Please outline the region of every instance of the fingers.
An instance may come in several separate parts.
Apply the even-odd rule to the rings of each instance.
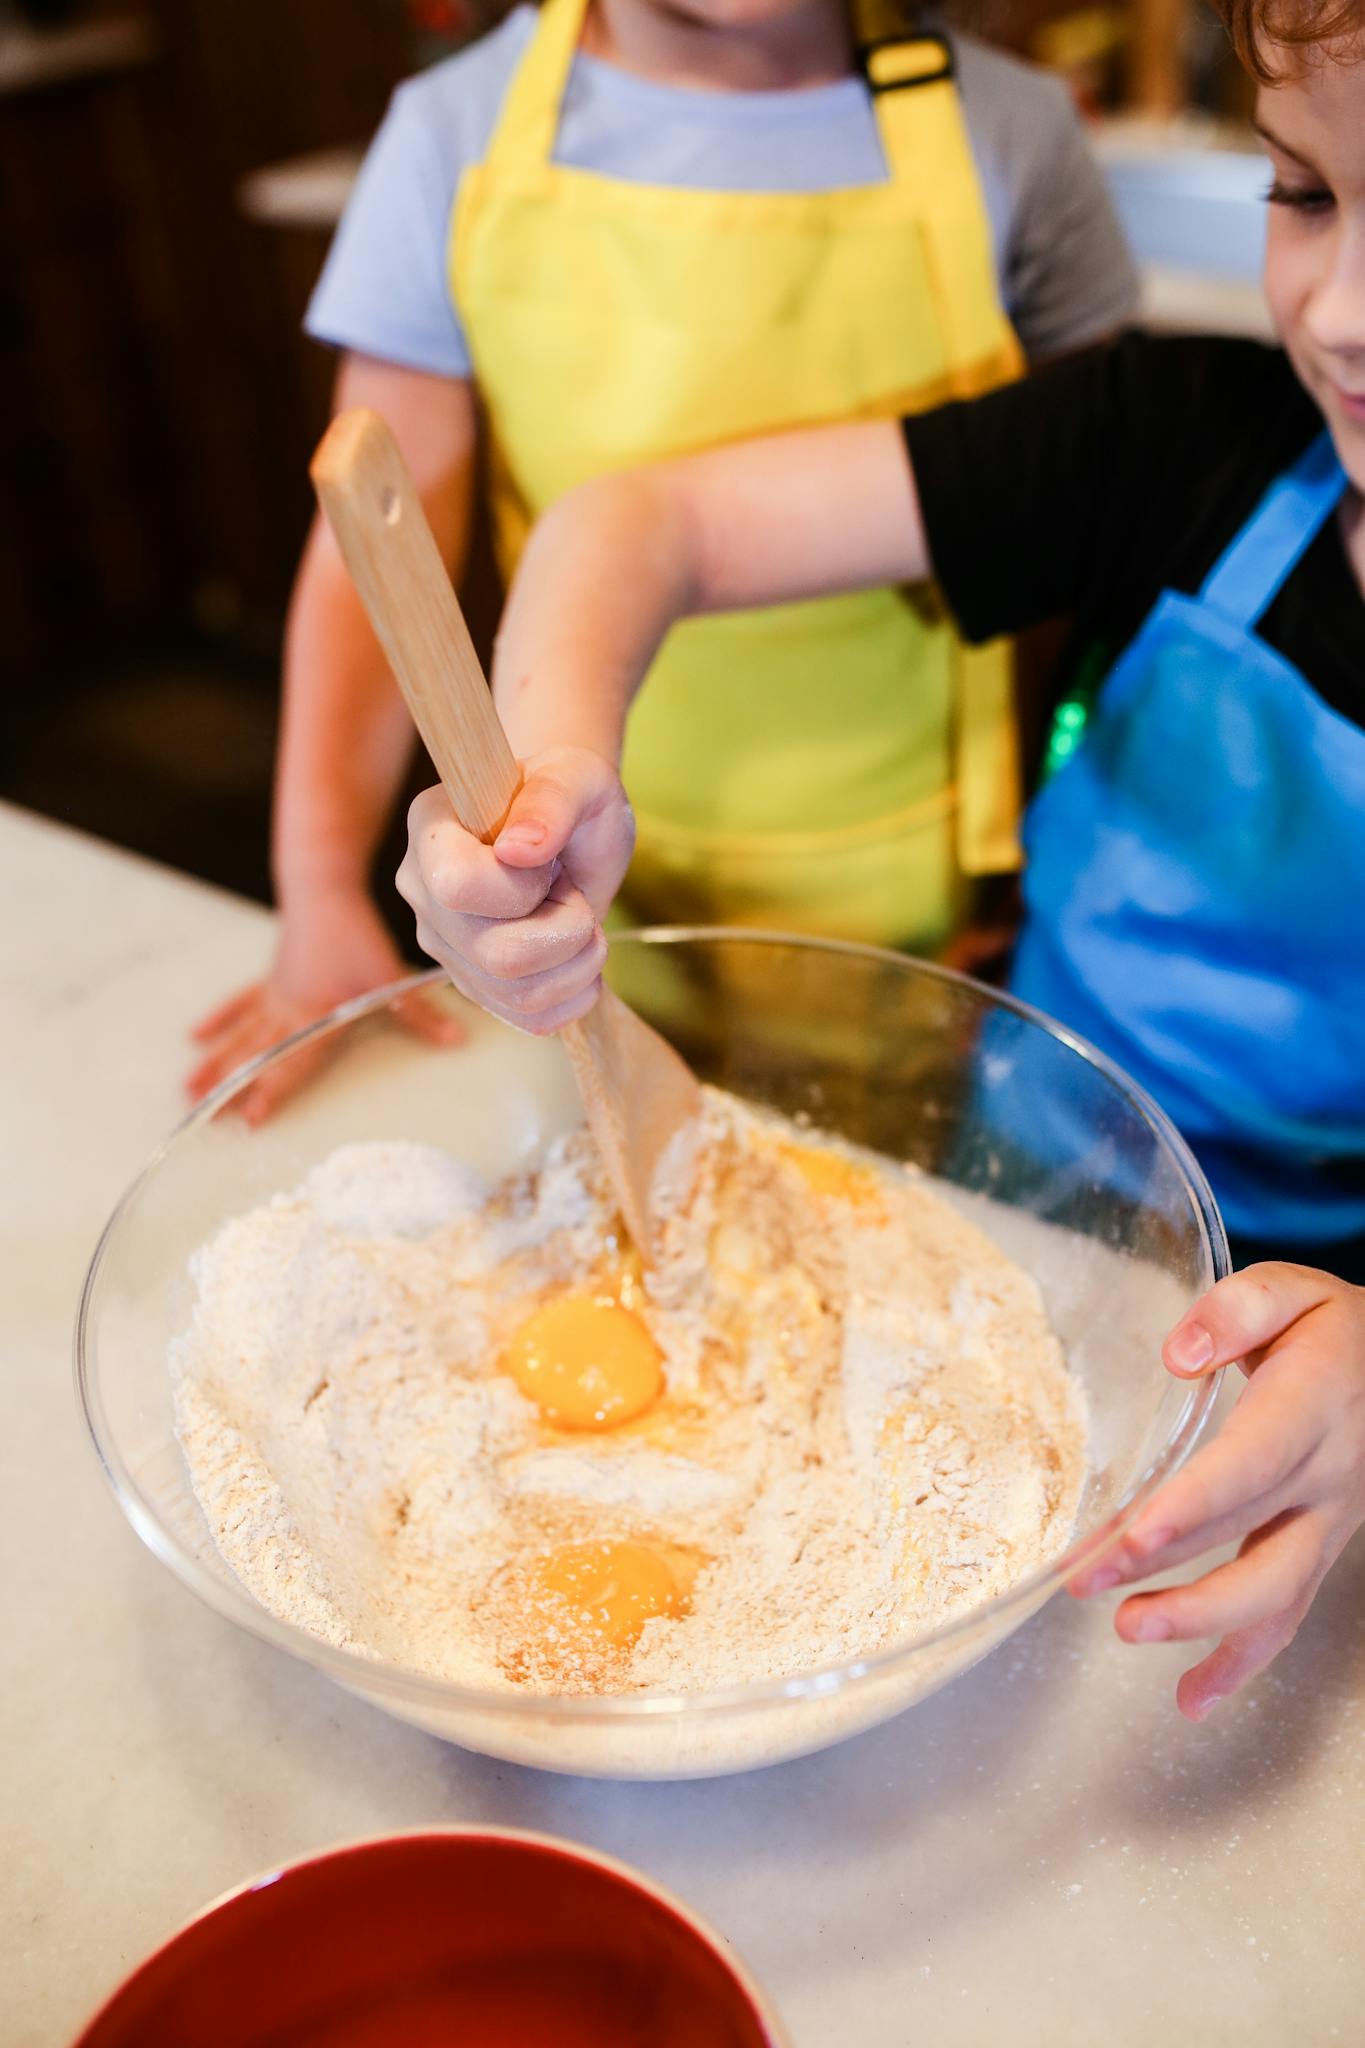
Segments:
[[[596,788],[584,787],[583,779],[528,765],[529,772],[493,845],[500,860],[514,867],[541,867],[562,853],[597,794]]]
[[[1228,1538],[1217,1534],[1226,1520],[1245,1514],[1267,1520],[1271,1502],[1293,1481],[1320,1441],[1322,1421],[1309,1405],[1297,1399],[1291,1372],[1276,1380],[1250,1384],[1213,1442],[1202,1448],[1149,1502],[1126,1539],[1125,1548],[1150,1572],[1181,1561],[1169,1553],[1178,1542],[1203,1537],[1205,1544]]]
[[[1349,1502],[1365,1489],[1365,1300],[1358,1289],[1299,1268],[1261,1269],[1288,1278],[1296,1302],[1318,1298],[1277,1336],[1254,1349],[1255,1370],[1216,1441],[1199,1451],[1148,1503],[1116,1549],[1075,1579],[1072,1589],[1082,1596],[1168,1569],[1205,1550],[1242,1537],[1289,1508]]]
[[[288,1033],[284,1029],[270,1030],[257,1007],[223,1032],[206,1057],[194,1067],[186,1081],[186,1091],[192,1101],[198,1101],[214,1091],[229,1074]]]
[[[1320,1579],[1323,1570],[1326,1532],[1323,1520],[1315,1511],[1292,1512],[1254,1530],[1244,1541],[1235,1560],[1217,1567],[1191,1583],[1138,1594],[1123,1601],[1114,1619],[1117,1632],[1127,1642],[1148,1642],[1217,1636],[1247,1628],[1287,1609]]]
[[[595,1001],[607,945],[591,905],[557,861],[521,868],[505,865],[498,852],[477,842],[456,823],[440,790],[419,797],[409,813],[409,850],[398,876],[398,888],[415,912],[419,944],[443,966],[463,993],[497,1016],[527,1031],[544,1035],[583,1013]],[[530,778],[506,829],[517,834],[534,824],[536,853],[558,845],[573,816],[582,814],[572,788],[545,774]]]
[[[237,1070],[353,998],[392,983],[404,974],[404,963],[372,901],[362,888],[337,888],[313,893],[282,913],[271,971],[264,980],[230,998],[203,1021],[197,1034],[205,1050],[186,1083],[191,1098],[198,1101],[225,1083]],[[317,1047],[296,1051],[238,1090],[227,1107],[253,1124],[274,1112],[325,1060]],[[412,989],[394,1004],[395,1020],[427,1043],[458,1045],[465,1035],[459,1018],[425,992]]]
[[[1221,1636],[1217,1648],[1184,1674],[1177,1685],[1177,1706],[1188,1719],[1200,1720],[1219,1702],[1266,1668],[1294,1636],[1345,1539],[1329,1513],[1311,1510],[1289,1513],[1248,1535],[1235,1560],[1220,1566],[1189,1585],[1164,1588],[1124,1600],[1115,1617],[1116,1632],[1129,1644]]]
[[[1323,1422],[1314,1405],[1301,1399],[1290,1355],[1275,1361],[1276,1370],[1254,1376],[1215,1440],[1201,1450],[1154,1495],[1117,1547],[1072,1580],[1070,1590],[1082,1598],[1174,1567],[1206,1550],[1239,1539],[1295,1502],[1296,1483],[1322,1440]]]
[[[550,892],[529,916],[511,921],[469,920],[463,944],[459,949],[470,970],[496,983],[530,980],[570,965],[589,949],[595,949],[601,933],[587,903],[578,890],[562,876],[552,884]],[[593,972],[601,968],[597,959]]]
[[[418,908],[417,937],[422,948],[442,964],[466,994],[476,987],[491,989],[502,1005],[537,1007],[532,994],[547,973],[557,973],[579,961],[585,972],[599,973],[604,950],[600,929],[576,891],[571,902],[549,899],[527,918],[505,923],[497,920],[444,918]]]
[[[185,1087],[192,1102],[201,1101],[252,1059],[276,1046],[311,1019],[303,1009],[282,1002],[264,982],[250,992],[251,1002],[239,1008],[229,1023],[220,1030],[209,1051],[187,1077]],[[294,1069],[292,1060],[277,1068],[267,1087],[264,1079],[229,1105],[245,1116],[254,1103],[273,1104],[299,1084],[288,1080]],[[248,1116],[250,1122],[260,1118]]]
[[[256,1128],[263,1124],[312,1079],[331,1056],[332,1046],[325,1044],[300,1047],[287,1057],[276,1062],[227,1106],[238,1114],[249,1127]]]
[[[311,1019],[263,996],[250,1013],[223,1035],[211,1054],[193,1071],[186,1084],[192,1100],[201,1100],[254,1058],[274,1048]],[[260,1125],[313,1077],[331,1055],[327,1044],[299,1047],[234,1095],[224,1107],[227,1112],[240,1116],[250,1126]]]
[[[313,1018],[304,1010],[285,1005],[261,986],[251,1007],[220,1033],[218,1041],[187,1078],[186,1089],[192,1101],[200,1101],[258,1055],[272,1049]],[[261,1125],[317,1073],[330,1055],[328,1046],[303,1046],[275,1064],[233,1098],[226,1108],[252,1126]],[[459,1020],[419,990],[393,1006],[396,1020],[424,1042],[440,1047],[462,1044],[466,1034]]]
[[[1167,1364],[1188,1375],[1240,1359],[1249,1369],[1249,1382],[1218,1437],[1158,1491],[1115,1550],[1074,1580],[1070,1590],[1082,1596],[1172,1568],[1228,1541],[1240,1541],[1239,1555],[1186,1585],[1164,1587],[1125,1598],[1116,1614],[1116,1629],[1129,1643],[1219,1637],[1218,1647],[1183,1676],[1176,1696],[1181,1710],[1195,1720],[1260,1670],[1291,1640],[1328,1569],[1365,1515],[1365,1292],[1327,1274],[1288,1264],[1263,1264],[1218,1283],[1177,1327],[1167,1345]]]
[[[409,809],[409,851],[400,874],[399,888],[414,910],[507,920],[527,916],[543,898],[561,867],[582,890],[597,917],[603,916],[619,885],[634,846],[634,820],[615,772],[601,758],[582,749],[558,749],[529,763],[527,778],[493,846],[488,848],[457,824],[443,790],[424,791]]]
[[[1339,1291],[1342,1284],[1323,1272],[1279,1262],[1254,1265],[1220,1281],[1186,1312],[1167,1338],[1162,1352],[1167,1368],[1181,1376],[1193,1376],[1252,1356],[1281,1335],[1297,1320]]]
[[[465,1029],[458,1017],[432,999],[430,995],[419,991],[402,999],[393,1006],[393,1014],[398,1022],[422,1042],[439,1047],[462,1045],[466,1037]]]
[[[597,919],[604,918],[626,872],[635,844],[635,821],[615,769],[601,757],[585,749],[558,748],[534,757],[527,763],[528,779],[523,794],[548,824],[547,838],[541,842],[541,858],[553,846],[572,882],[580,889]],[[494,848],[503,857],[505,828]],[[514,825],[520,814],[516,805],[508,825]]]
[[[547,1035],[588,1010],[596,999],[607,951],[606,940],[599,927],[590,924],[587,940],[570,959],[553,967],[509,981],[484,972],[465,957],[441,952],[439,936],[419,924],[419,942],[445,965],[461,992],[496,1016],[534,1035]]]
[[[258,982],[235,993],[203,1017],[192,1027],[190,1035],[194,1042],[205,1043],[236,1023],[260,998],[263,986]]]
[[[558,1032],[566,1025],[582,1017],[596,1002],[600,984],[594,983],[583,989],[574,991],[562,1000],[535,1013],[510,1013],[502,1019],[529,1035],[540,1037],[550,1036]]]
[[[510,866],[458,824],[442,789],[424,791],[409,808],[409,848],[398,874],[398,889],[419,917],[440,921],[448,915],[504,920],[528,916],[545,897],[556,875],[552,860],[537,862],[530,869]]]
[[[1176,1690],[1177,1707],[1189,1720],[1201,1721],[1216,1705],[1266,1668],[1294,1638],[1316,1592],[1316,1582],[1287,1608],[1245,1628],[1230,1633],[1211,1654],[1182,1675]]]

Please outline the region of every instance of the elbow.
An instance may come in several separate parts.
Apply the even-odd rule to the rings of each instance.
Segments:
[[[560,548],[567,542],[580,548],[590,536],[595,558],[613,564],[613,581],[627,581],[672,620],[706,608],[701,522],[694,516],[682,478],[674,465],[664,464],[610,473],[575,487],[551,505],[537,526],[535,538],[549,548]]]

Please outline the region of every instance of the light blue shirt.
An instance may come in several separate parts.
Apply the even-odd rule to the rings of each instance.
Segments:
[[[534,9],[521,5],[490,35],[400,87],[365,160],[308,311],[307,331],[328,344],[437,374],[468,377],[471,361],[447,277],[449,218],[462,174],[485,155],[507,86],[537,24]],[[1034,360],[1080,348],[1133,317],[1137,279],[1102,179],[1067,95],[1058,82],[969,37],[952,36],[964,114],[990,219],[1001,297],[1027,355]],[[631,182],[711,190],[807,191],[871,185],[888,177],[870,96],[860,77],[795,91],[717,92],[659,84],[580,53],[570,70],[554,152],[555,162]]]

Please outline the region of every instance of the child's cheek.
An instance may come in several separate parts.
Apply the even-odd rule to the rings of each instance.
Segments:
[[[1306,232],[1304,222],[1281,208],[1272,208],[1268,224],[1264,276],[1265,295],[1274,326],[1300,381],[1332,421],[1327,375],[1310,317],[1322,262],[1323,238]]]

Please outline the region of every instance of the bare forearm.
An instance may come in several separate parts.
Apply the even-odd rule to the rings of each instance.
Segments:
[[[302,896],[336,887],[365,888],[371,860],[405,776],[415,740],[410,721],[329,533],[315,524],[298,574],[286,633],[283,719],[277,767],[272,856],[277,901],[284,907]]]
[[[611,761],[618,759],[626,711],[662,638],[674,620],[696,609],[692,537],[681,501],[663,472],[639,471],[590,483],[557,502],[535,527],[513,583],[497,642],[493,671],[495,700],[514,752],[522,759],[560,745],[587,746]]]
[[[273,840],[275,888],[282,907],[318,891],[364,888],[372,858],[404,779],[415,741],[408,716],[328,528],[319,519],[311,532],[294,590],[286,636],[283,723],[277,771]],[[387,418],[408,461],[445,562],[457,578],[466,552],[473,486],[475,411],[468,385],[354,357],[345,359],[337,381],[336,408],[367,404]]]
[[[739,609],[924,578],[929,568],[919,509],[900,428],[893,422],[871,422],[757,441],[592,483],[560,500],[537,526],[508,600],[495,665],[495,694],[515,751],[523,756],[560,744],[584,745],[617,759],[628,706],[670,625],[691,614]]]

